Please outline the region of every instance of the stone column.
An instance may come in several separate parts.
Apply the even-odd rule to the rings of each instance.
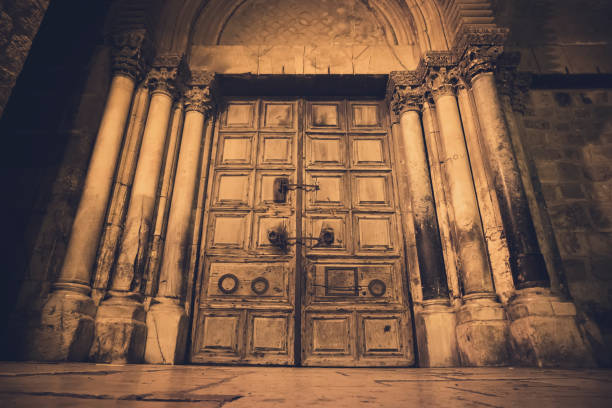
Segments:
[[[508,327],[505,313],[495,294],[484,241],[484,237],[465,140],[454,87],[456,72],[443,67],[429,73],[428,82],[433,94],[437,112],[441,144],[443,152],[442,158],[446,184],[448,184],[449,198],[454,216],[454,230],[459,272],[463,289],[464,305],[458,310],[457,340],[462,363],[469,366],[502,365],[509,363]]]
[[[488,155],[492,174],[510,254],[510,264],[517,294],[509,303],[509,312],[512,322],[510,329],[519,361],[542,366],[585,366],[594,364],[592,353],[576,324],[576,312],[574,304],[551,295],[549,277],[537,238],[526,195],[493,76],[493,61],[499,52],[499,47],[471,47],[464,58],[464,73],[471,86],[482,132],[483,145]]]
[[[90,296],[90,281],[110,194],[113,179],[136,81],[142,70],[142,53],[145,40],[144,30],[139,30],[115,36],[114,63],[114,73],[109,93],[84,184],[83,191],[72,227],[66,253],[60,274],[53,291],[43,307],[41,318],[41,324],[30,351],[30,357],[39,360],[66,360],[77,361],[85,359],[91,343],[94,329],[95,304]]]
[[[188,323],[183,304],[184,266],[188,264],[188,259],[192,213],[197,184],[198,172],[203,141],[203,132],[206,113],[211,109],[210,86],[213,74],[205,73],[193,73],[190,85],[185,93],[185,119],[169,213],[168,223],[161,264],[158,293],[152,303],[146,320],[148,332],[145,353],[145,361],[149,363],[172,364],[181,362],[184,357]]]
[[[423,309],[416,311],[416,327],[420,367],[445,367],[458,365],[458,360],[455,330],[455,314],[450,307],[448,286],[433,193],[421,120],[421,109],[422,89],[411,88],[409,84],[402,84],[400,78],[393,74],[391,78],[396,82],[392,108],[399,115],[400,123],[397,142],[399,162],[408,177],[408,193],[411,204],[417,254],[422,291]]]
[[[141,284],[146,264],[150,231],[152,225],[157,191],[165,147],[171,108],[173,101],[174,82],[177,77],[181,57],[176,55],[157,57],[147,78],[147,84],[152,90],[152,95],[128,206],[124,230],[120,240],[118,256],[114,271],[109,298],[103,301],[96,316],[95,337],[90,353],[91,360],[102,362],[139,362],[143,359],[146,332],[144,307],[142,303],[142,289]]]

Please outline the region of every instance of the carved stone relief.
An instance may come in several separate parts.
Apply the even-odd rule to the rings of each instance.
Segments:
[[[249,44],[270,45],[373,45],[386,43],[383,29],[367,6],[358,0],[342,0],[338,1],[326,0],[250,0],[239,7],[218,40],[220,45],[245,45]],[[246,24],[255,20],[259,24]]]

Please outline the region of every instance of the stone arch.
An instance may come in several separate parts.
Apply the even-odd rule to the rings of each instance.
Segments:
[[[250,0],[168,0],[160,10],[160,17],[155,29],[154,38],[159,52],[189,53],[189,49],[196,38],[199,44],[214,45],[219,44],[219,37],[225,25],[239,7]],[[432,50],[439,51],[448,50],[451,46],[442,12],[435,0],[360,0],[382,25],[386,26],[392,34],[394,42],[400,45],[412,42],[417,44],[421,53]]]

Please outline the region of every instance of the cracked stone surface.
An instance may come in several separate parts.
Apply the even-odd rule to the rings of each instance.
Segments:
[[[550,370],[527,368],[480,368],[426,369],[402,368],[384,369],[257,367],[126,365],[74,363],[53,364],[31,363],[0,363],[0,405],[4,407],[182,407],[346,407],[365,406],[388,407],[406,406],[529,407],[607,407],[612,397],[612,370]]]

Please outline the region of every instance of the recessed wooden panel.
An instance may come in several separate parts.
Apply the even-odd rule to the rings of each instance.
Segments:
[[[259,160],[259,164],[266,165],[282,165],[284,166],[293,164],[293,154],[294,150],[293,143],[294,135],[281,135],[261,134],[261,142]]]
[[[275,262],[271,263],[257,262],[242,263],[238,262],[213,262],[209,267],[208,274],[209,278],[207,287],[203,288],[202,298],[213,297],[217,300],[228,299],[235,299],[235,297],[239,297],[254,301],[271,298],[283,298],[287,299],[290,282],[289,275],[293,272],[294,268],[291,264],[284,262]],[[238,280],[238,285],[236,291],[230,294],[223,293],[219,288],[219,279],[228,274],[233,274]],[[256,294],[252,289],[252,281],[260,277],[265,277],[269,285],[265,293],[261,294]]]
[[[310,167],[314,166],[335,167],[344,167],[346,162],[345,155],[345,142],[343,137],[330,135],[329,136],[313,135],[307,136],[306,146],[307,166]]]
[[[265,208],[267,209],[273,206],[291,207],[295,196],[295,190],[291,190],[287,192],[286,201],[283,203],[278,203],[274,202],[274,180],[283,177],[288,178],[290,183],[295,183],[294,179],[294,175],[292,171],[282,171],[264,170],[257,172],[256,191],[256,206],[261,209]]]
[[[273,230],[277,232],[280,228],[289,233],[295,230],[293,224],[288,216],[278,216],[267,214],[255,214],[255,218],[253,238],[254,240],[252,247],[253,248],[259,251],[263,251],[286,255],[288,252],[292,252],[294,246],[290,246],[287,250],[287,252],[281,251],[268,240],[268,233]]]
[[[264,102],[262,116],[262,128],[294,128],[294,104],[290,103],[286,103]]]
[[[344,117],[343,104],[340,102],[308,102],[308,127],[312,129],[331,130],[339,130],[344,128]]]
[[[255,123],[255,113],[256,109],[255,102],[231,102],[227,104],[223,117],[223,126],[226,128],[253,128]]]
[[[340,121],[338,109],[337,105],[313,104],[312,107],[312,122],[314,126],[321,127],[338,127]]]
[[[390,181],[388,176],[384,174],[375,174],[360,173],[356,174],[353,174],[353,207],[388,207],[391,205],[390,198]]]
[[[218,172],[216,175],[214,195],[214,204],[222,206],[245,206],[249,205],[249,198],[251,187],[251,172],[227,172]]]
[[[199,351],[213,353],[222,355],[239,356],[239,339],[240,315],[238,312],[218,311],[210,311],[203,314],[202,318],[200,339]]]
[[[309,191],[307,194],[309,206],[314,207],[347,207],[346,198],[346,190],[347,186],[345,182],[346,178],[344,173],[333,173],[329,172],[323,173],[308,172],[307,176],[308,184],[313,185],[317,185],[319,189],[316,191]]]
[[[325,267],[325,296],[358,296],[358,279],[357,268],[332,266],[332,267]]]
[[[393,237],[394,239],[393,229],[395,224],[391,222],[393,217],[385,215],[356,215],[354,223],[358,239],[357,248],[360,251],[386,251],[393,250],[394,246]]]
[[[309,286],[307,293],[315,296],[309,298],[309,302],[312,302],[320,304],[336,300],[340,294],[329,297],[329,270],[344,271],[356,270],[357,280],[357,290],[356,294],[351,293],[349,297],[358,297],[360,302],[389,303],[394,301],[398,296],[396,285],[401,284],[401,280],[398,276],[399,272],[399,265],[396,263],[376,263],[370,262],[366,263],[319,263],[314,259],[308,268]],[[369,286],[372,281],[380,281],[384,286],[384,292],[378,296],[374,295],[369,289]],[[349,276],[348,272],[345,276]],[[348,287],[351,285],[343,285]]]
[[[332,315],[324,316],[319,315],[310,317],[312,330],[311,349],[314,354],[328,354],[347,355],[351,353],[350,330],[350,315],[330,316]]]
[[[353,137],[351,140],[352,145],[351,156],[351,162],[353,166],[360,167],[387,167],[389,166],[386,142],[385,137]]]
[[[248,165],[252,164],[253,135],[221,135],[220,146],[218,156],[218,161],[219,165]]]
[[[382,126],[381,121],[381,116],[379,111],[380,105],[376,103],[350,103],[351,127],[354,128],[378,128]]]
[[[394,354],[396,355],[401,353],[401,343],[400,320],[399,316],[385,316],[367,315],[361,317],[361,327],[363,342],[363,354]]]
[[[289,335],[289,324],[287,315],[267,315],[255,314],[250,317],[251,328],[250,337],[251,337],[250,350],[253,353],[261,352],[268,353],[273,352],[277,354],[287,354],[288,350],[287,342]]]
[[[308,228],[308,236],[317,238],[320,237],[322,229],[331,229],[334,233],[334,241],[332,245],[322,245],[315,241],[306,248],[309,252],[318,253],[330,251],[332,252],[345,251],[351,248],[349,246],[350,243],[347,239],[347,232],[350,231],[350,220],[346,213],[330,215],[310,215],[307,222]]]
[[[209,230],[209,247],[215,249],[244,249],[246,239],[248,232],[248,214],[232,213],[214,213],[212,216],[212,224]]]

